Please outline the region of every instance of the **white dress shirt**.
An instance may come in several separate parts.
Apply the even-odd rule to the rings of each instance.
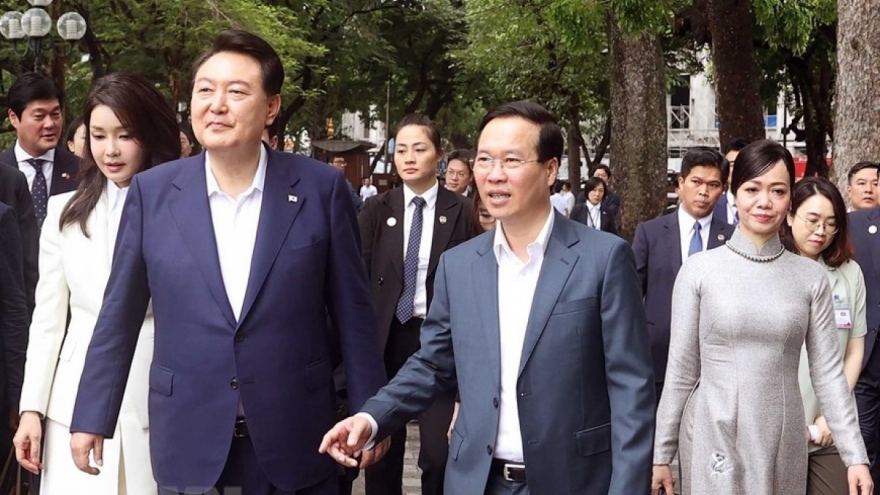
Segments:
[[[678,217],[681,243],[681,259],[683,263],[688,257],[690,243],[695,230],[695,224],[699,221],[701,228],[700,236],[701,238],[703,251],[707,250],[709,236],[711,223],[713,217],[712,213],[698,220],[693,217],[680,206],[677,213]]]
[[[498,306],[501,367],[500,374],[501,378],[499,414],[499,424],[493,457],[513,461],[523,461],[522,437],[519,419],[516,387],[527,326],[548,240],[554,224],[554,213],[552,209],[543,227],[534,241],[527,246],[528,260],[524,262],[518,258],[511,249],[503,231],[503,222],[499,222],[494,235],[493,249],[498,265]]]
[[[240,316],[248,284],[262,203],[262,193],[264,189],[267,163],[267,157],[264,147],[260,145],[260,155],[257,169],[251,186],[237,197],[233,198],[221,190],[210,166],[210,153],[206,153],[205,162],[208,196],[223,283],[230,305],[237,321]]]
[[[421,195],[426,204],[423,208],[423,219],[418,261],[418,272],[416,282],[413,316],[419,318],[425,318],[427,311],[427,292],[426,287],[430,254],[432,245],[437,196],[440,184],[436,181],[433,186]],[[417,195],[405,184],[403,188],[405,210],[404,217],[403,257],[405,261],[408,248],[408,244],[415,206],[412,201]]]
[[[588,209],[588,226],[593,228],[597,230],[601,230],[601,204],[594,205],[588,201],[587,201],[586,205]]]
[[[736,212],[735,197],[733,193],[729,190],[725,193],[727,200],[727,223],[733,225],[736,218]]]
[[[18,165],[19,170],[24,173],[27,180],[28,189],[33,192],[33,182],[36,175],[36,169],[26,161],[35,158],[44,160],[42,171],[47,187],[47,194],[51,191],[52,176],[54,165],[54,160],[55,150],[51,149],[44,154],[38,157],[34,157],[30,155],[21,147],[17,140],[14,146],[14,151]]]
[[[361,186],[360,192],[360,196],[363,201],[378,194],[377,188],[373,185],[368,186]]]
[[[107,227],[109,248],[108,253],[113,253],[126,197],[130,186],[120,187],[111,180],[106,180],[105,194],[107,198]]]
[[[568,204],[564,197],[563,197],[561,193],[555,193],[550,196],[551,205],[560,213],[566,216],[570,215],[570,211],[568,208]]]
[[[565,198],[567,211],[570,213],[573,209],[575,205],[576,201],[574,194],[570,192],[561,191],[560,194],[564,200]]]

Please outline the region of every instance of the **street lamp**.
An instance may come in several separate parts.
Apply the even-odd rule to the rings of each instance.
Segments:
[[[21,59],[29,53],[34,53],[34,72],[39,69],[43,47],[44,39],[48,37],[48,49],[51,50],[54,46],[53,38],[48,36],[52,25],[52,19],[44,8],[50,5],[53,0],[27,0],[32,7],[23,13],[17,12],[7,12],[0,16],[0,33],[5,38],[13,42],[15,52]],[[69,55],[75,42],[81,39],[85,34],[87,26],[85,19],[79,14],[75,12],[68,12],[59,17],[56,27],[58,35],[67,42],[57,53],[63,57]],[[24,49],[19,52],[18,45],[21,40],[25,40]]]

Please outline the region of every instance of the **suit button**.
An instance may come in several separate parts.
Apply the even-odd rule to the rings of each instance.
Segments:
[[[244,338],[243,334],[239,332],[235,336],[235,342],[241,342],[245,339]]]
[[[499,406],[499,402],[498,398],[493,398],[493,406],[497,409]]]
[[[239,385],[236,379],[232,379],[230,383],[230,386],[232,390],[237,390],[239,387]]]
[[[380,277],[379,277],[377,281],[378,285],[383,285],[384,283],[384,278]]]
[[[487,446],[487,452],[490,457],[493,453],[493,448],[490,444],[490,446]]]

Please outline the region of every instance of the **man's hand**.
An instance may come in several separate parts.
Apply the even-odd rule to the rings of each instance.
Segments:
[[[375,445],[374,448],[368,451],[363,451],[361,454],[360,468],[366,468],[380,461],[390,448],[391,438],[387,436],[387,438]]]
[[[319,450],[320,454],[327,453],[335,460],[344,466],[351,467],[358,467],[358,462],[356,458],[360,456],[363,448],[372,435],[372,428],[369,421],[363,417],[353,416],[339,422],[329,431],[324,435]],[[371,455],[371,462],[378,461],[378,458],[372,459],[376,455]],[[384,450],[378,457],[384,454]]]
[[[460,405],[460,401],[455,401],[454,406],[453,414],[447,433],[447,440],[448,444],[451,444],[452,433],[456,422],[459,411]]]
[[[848,466],[847,472],[849,488],[849,495],[873,495],[873,480],[868,465],[862,464],[860,465]]]
[[[88,474],[95,475],[100,473],[99,469],[91,466],[89,460],[89,455],[92,451],[97,467],[103,467],[103,444],[104,438],[102,435],[80,432],[72,433],[71,444],[71,450],[74,462],[78,469]]]
[[[22,414],[13,441],[15,448],[17,462],[25,469],[34,474],[39,474],[39,471],[44,467],[41,461],[41,450],[42,430],[41,419],[38,413],[31,411],[27,411]]]
[[[814,423],[818,430],[818,434],[816,439],[814,443],[822,447],[828,447],[833,445],[833,438],[832,433],[828,427],[824,416],[820,416],[816,418]]]
[[[658,495],[662,493],[660,489],[664,490],[666,495],[674,495],[674,481],[671,469],[669,465],[654,465],[651,486],[651,495]]]

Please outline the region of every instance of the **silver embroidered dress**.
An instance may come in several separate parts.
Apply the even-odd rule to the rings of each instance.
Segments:
[[[654,464],[670,464],[679,448],[684,478],[681,483],[689,495],[803,495],[806,486],[808,443],[798,379],[799,357],[805,339],[813,382],[840,455],[847,466],[868,463],[857,421],[856,409],[843,373],[842,356],[834,320],[831,292],[824,269],[814,261],[784,251],[777,236],[767,241],[760,251],[737,229],[726,246],[694,255],[680,268],[673,294],[669,363],[657,416]]]

